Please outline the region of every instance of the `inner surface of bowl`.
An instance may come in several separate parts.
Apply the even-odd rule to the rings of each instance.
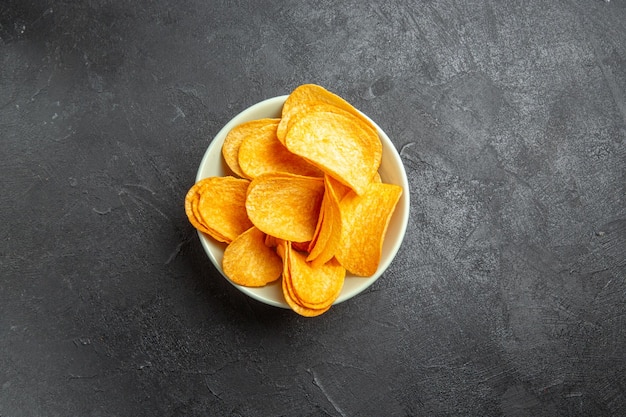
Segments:
[[[389,224],[383,245],[382,256],[376,273],[369,277],[358,277],[347,273],[342,292],[333,304],[337,304],[349,299],[362,292],[375,282],[389,266],[398,251],[403,240],[408,222],[409,210],[409,187],[403,164],[397,151],[389,138],[375,122],[368,118],[377,129],[383,148],[382,162],[379,171],[382,182],[396,184],[402,187],[403,192],[393,214]],[[227,166],[222,156],[222,147],[225,137],[232,128],[244,122],[264,118],[277,118],[281,116],[282,107],[287,95],[267,99],[252,106],[241,112],[227,123],[218,133],[208,147],[201,161],[196,177],[196,181],[209,177],[218,176],[234,175]],[[289,308],[283,296],[280,280],[263,287],[245,287],[235,284],[227,278],[222,269],[222,259],[226,245],[198,232],[201,243],[205,251],[216,268],[231,284],[247,295],[259,301],[276,307]]]

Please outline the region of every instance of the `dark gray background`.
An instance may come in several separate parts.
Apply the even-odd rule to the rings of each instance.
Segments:
[[[417,1],[254,1],[112,1],[1,0],[0,19],[0,416],[110,416],[231,415],[235,416],[476,415],[495,416],[626,415],[626,4],[623,0]],[[209,141],[234,114],[261,100],[286,93],[305,82],[317,83],[343,96],[375,120],[392,137],[408,172],[412,197],[407,237],[390,270],[367,291],[312,320],[259,303],[239,293],[213,269],[184,213],[183,200]]]

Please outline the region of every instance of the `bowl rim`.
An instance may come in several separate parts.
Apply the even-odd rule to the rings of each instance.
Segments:
[[[376,129],[383,146],[383,162],[387,161],[393,165],[398,172],[392,181],[387,181],[386,172],[380,172],[384,182],[390,182],[402,186],[403,192],[391,218],[383,246],[383,253],[376,273],[369,277],[357,277],[348,273],[339,297],[334,301],[333,305],[339,304],[360,294],[376,282],[384,273],[395,258],[404,240],[408,224],[410,205],[410,196],[408,180],[403,162],[394,144],[388,136],[371,118],[359,111]],[[196,182],[207,177],[206,172],[210,169],[208,164],[214,161],[216,151],[220,157],[221,169],[225,176],[230,171],[223,160],[221,149],[227,133],[234,127],[244,122],[265,117],[280,117],[280,111],[288,95],[282,95],[263,100],[245,108],[227,122],[212,139],[204,153],[196,174]],[[280,286],[280,280],[265,287],[247,287],[236,284],[227,277],[223,271],[221,264],[221,257],[213,251],[223,251],[226,245],[216,241],[197,230],[200,241],[205,252],[216,269],[227,281],[240,291],[250,297],[265,304],[286,309],[290,308],[284,299],[281,290],[279,299],[271,296],[271,286]],[[393,225],[395,239],[389,239],[391,226]],[[381,169],[385,168],[381,162]]]

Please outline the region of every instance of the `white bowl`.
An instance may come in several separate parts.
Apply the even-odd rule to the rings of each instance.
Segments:
[[[404,238],[409,216],[409,187],[405,170],[400,157],[392,142],[382,129],[372,121],[377,130],[381,140],[383,149],[382,161],[379,172],[383,182],[396,184],[402,187],[403,192],[390,221],[384,241],[381,259],[376,273],[369,277],[359,277],[347,274],[342,291],[334,304],[338,304],[357,295],[369,287],[385,272],[397,253]],[[208,147],[201,161],[196,178],[196,182],[207,177],[233,175],[223,159],[221,149],[227,133],[234,127],[244,122],[264,118],[275,118],[280,117],[283,104],[287,97],[286,95],[268,99],[258,103],[244,110],[227,123],[218,133]],[[276,307],[289,308],[283,296],[280,280],[267,286],[257,288],[245,287],[235,284],[227,278],[222,269],[222,259],[226,245],[216,241],[200,232],[198,232],[201,243],[208,256],[218,271],[233,285],[247,295],[259,301]]]

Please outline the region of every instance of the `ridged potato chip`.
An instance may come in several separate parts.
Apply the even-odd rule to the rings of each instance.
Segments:
[[[284,172],[307,176],[312,176],[323,177],[321,170],[300,157],[287,150],[283,144],[279,141],[276,135],[276,129],[280,119],[263,119],[264,123],[252,125],[254,129],[245,135],[240,145],[238,153],[238,164],[245,177],[252,179],[262,174],[272,172]]]
[[[246,194],[250,181],[246,179],[241,179],[230,176],[225,177],[212,177],[202,180],[201,193],[197,208],[198,214],[206,228],[209,235],[219,241],[229,243],[252,226],[245,209],[245,202]]]
[[[275,281],[280,278],[283,266],[282,260],[278,255],[275,250],[269,247],[265,243],[265,234],[253,226],[233,240],[225,249],[222,264],[224,272],[234,283],[245,286],[254,287],[259,287]],[[245,259],[245,263],[241,261]]]
[[[356,117],[347,112],[335,109],[330,110],[325,106],[315,106],[307,113],[297,118],[286,133],[285,144],[288,150],[305,159],[339,181],[353,189],[358,194],[363,194],[377,172],[382,158],[382,145],[376,131]]]
[[[250,220],[253,224],[265,233],[280,239],[296,242],[309,242],[313,237],[319,214],[324,191],[324,183],[322,178],[308,177],[284,173],[267,173],[259,176],[251,181],[245,203],[245,207]]]
[[[341,239],[335,256],[344,267],[353,274],[359,276],[370,276],[376,272],[380,260],[384,238],[393,211],[402,193],[402,188],[398,185],[373,182],[369,186],[366,192],[361,196],[352,191],[345,196],[340,202],[341,222]]]

